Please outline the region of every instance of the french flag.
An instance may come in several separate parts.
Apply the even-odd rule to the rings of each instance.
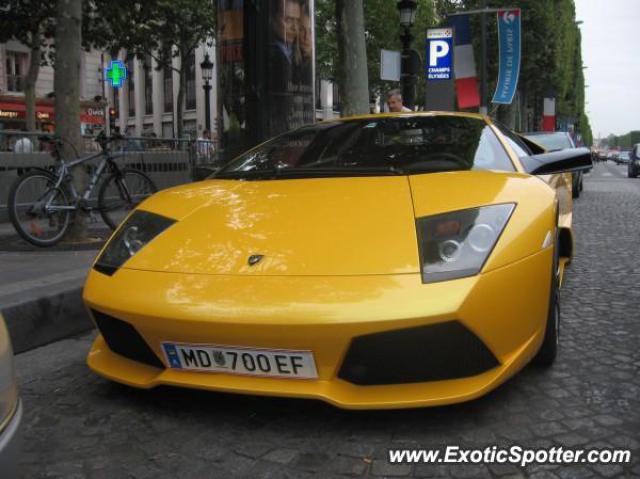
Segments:
[[[449,22],[455,29],[454,66],[455,83],[459,110],[463,109],[477,107],[480,105],[480,99],[474,54],[471,38],[470,20],[468,15],[462,15],[449,16]]]
[[[555,101],[555,98],[543,98],[543,115],[542,130],[544,131],[551,132],[555,131],[556,127]]]

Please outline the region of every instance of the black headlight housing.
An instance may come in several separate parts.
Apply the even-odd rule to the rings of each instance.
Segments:
[[[134,211],[110,240],[108,244],[94,265],[94,269],[106,275],[113,275],[126,261],[132,257],[146,245],[171,225],[177,221],[154,213],[141,210]]]
[[[496,244],[515,208],[515,203],[506,203],[461,210],[416,219],[417,225],[423,283],[430,283],[451,280],[475,275],[479,273]]]

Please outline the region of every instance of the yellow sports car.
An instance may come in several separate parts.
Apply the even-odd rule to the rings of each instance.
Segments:
[[[322,399],[343,408],[395,408],[439,405],[473,399],[495,388],[532,360],[547,366],[555,359],[559,324],[558,290],[565,264],[572,251],[570,183],[559,173],[591,167],[588,149],[536,154],[535,145],[479,115],[458,113],[413,113],[357,117],[303,127],[275,138],[243,154],[204,181],[165,190],[146,200],[124,221],[97,258],[84,288],[84,299],[100,333],[87,356],[90,368],[106,378],[139,388],[169,385],[237,393]]]

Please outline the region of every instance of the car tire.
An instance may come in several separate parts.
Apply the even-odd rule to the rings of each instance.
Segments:
[[[575,199],[579,198],[581,189],[580,186],[580,181],[579,176],[576,180],[575,177],[572,181],[572,198]],[[576,173],[574,173],[574,175],[579,175]]]
[[[540,349],[531,362],[538,367],[550,367],[555,361],[557,354],[560,329],[559,283],[558,260],[558,246],[556,241],[552,271],[551,287],[548,314],[545,330],[544,338]]]

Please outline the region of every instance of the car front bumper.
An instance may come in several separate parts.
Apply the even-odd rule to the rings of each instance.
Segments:
[[[553,249],[547,249],[499,269],[473,277],[424,285],[419,274],[342,277],[244,276],[196,275],[151,272],[122,269],[110,277],[91,271],[84,292],[85,303],[93,311],[124,321],[133,327],[156,357],[157,367],[113,353],[102,334],[97,337],[88,356],[88,366],[103,377],[135,387],[144,388],[166,385],[239,393],[320,399],[343,408],[392,408],[430,406],[465,401],[483,395],[506,380],[525,365],[535,355],[542,341],[547,315]],[[342,367],[362,340],[388,333],[395,337],[411,330],[455,324],[477,339],[496,360],[488,369],[469,364],[471,375],[446,379],[438,372],[429,380],[407,383],[401,365],[385,340],[371,343],[379,351],[371,351],[369,357],[378,370],[389,368],[400,369],[399,374],[384,374],[373,381],[355,379]],[[168,368],[160,346],[164,342],[206,344],[313,351],[318,374],[318,379],[287,379],[189,371]],[[420,351],[428,360],[430,350]],[[458,347],[461,356],[469,353]]]
[[[15,409],[11,418],[5,427],[0,432],[0,465],[1,477],[4,479],[13,479],[18,477],[18,466],[22,441],[21,425],[23,412],[22,404],[20,400]]]

